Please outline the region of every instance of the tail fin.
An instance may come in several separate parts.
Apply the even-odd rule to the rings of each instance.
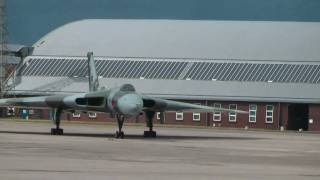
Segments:
[[[88,61],[88,65],[89,81],[89,90],[90,92],[97,91],[99,87],[99,83],[97,74],[95,65],[93,56],[93,52],[89,52],[87,53]]]

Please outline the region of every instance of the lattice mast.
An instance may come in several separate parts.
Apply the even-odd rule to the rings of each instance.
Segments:
[[[6,20],[7,22],[6,11],[6,4],[5,0],[0,0],[0,47],[1,45],[0,54],[0,97],[2,98],[4,95],[5,91],[5,87],[6,87],[4,83],[5,83],[6,73],[7,57],[5,54],[5,53],[7,50],[7,41],[8,37],[7,26]]]

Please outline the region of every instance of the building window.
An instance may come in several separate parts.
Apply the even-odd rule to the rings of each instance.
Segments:
[[[236,122],[236,112],[229,112],[229,122]],[[229,107],[230,110],[237,110],[237,105],[235,104],[230,104]]]
[[[249,122],[255,123],[256,122],[256,118],[257,106],[256,104],[250,104],[249,107]]]
[[[156,119],[159,120],[160,120],[160,112],[157,112],[156,115]]]
[[[273,123],[273,105],[266,105],[266,123]]]
[[[193,113],[193,121],[200,121],[200,113]]]
[[[29,115],[31,115],[35,114],[34,110],[32,109],[29,110]]]
[[[91,118],[96,118],[97,116],[98,115],[94,112],[90,112],[88,114],[90,119]]]
[[[221,112],[214,112],[213,115],[213,121],[221,121]],[[214,106],[214,108],[221,108],[221,104],[217,103],[215,103]]]
[[[79,112],[75,112],[71,115],[74,117],[79,118],[81,116]]]
[[[7,116],[14,116],[15,114],[15,108],[13,107],[7,107]]]
[[[176,120],[183,120],[183,112],[176,112]]]

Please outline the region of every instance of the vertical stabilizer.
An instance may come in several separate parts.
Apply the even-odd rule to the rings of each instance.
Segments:
[[[87,53],[88,61],[88,65],[89,81],[89,90],[90,92],[97,91],[99,87],[99,83],[97,74],[94,60],[93,56],[93,52],[89,52]]]

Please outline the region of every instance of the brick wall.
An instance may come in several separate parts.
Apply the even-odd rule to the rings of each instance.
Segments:
[[[311,125],[309,122],[309,130],[312,131],[320,131],[320,104],[310,104],[309,107],[309,119],[312,119],[313,121],[313,122]]]
[[[237,110],[249,111],[249,104],[257,104],[256,122],[249,122],[249,114],[237,114],[236,122],[229,122],[229,115],[226,111],[221,114],[221,121],[219,122],[213,121],[213,113],[200,113],[200,121],[193,120],[193,112],[183,112],[183,120],[176,120],[176,112],[166,112],[164,116],[165,120],[164,121],[165,124],[190,125],[197,126],[210,126],[223,127],[242,128],[247,127],[251,128],[272,129],[279,129],[281,125],[286,129],[288,124],[288,103],[278,103],[236,102],[229,102],[207,101],[184,101],[191,103],[200,103],[204,105],[206,104],[212,107],[214,103],[220,103],[222,107],[228,109],[230,104],[237,104]],[[105,113],[97,113],[97,118],[89,118],[89,113],[81,113],[81,117],[73,117],[72,113],[64,112],[61,117],[62,120],[79,121],[86,121],[109,122],[116,122],[115,118],[111,118],[109,114]],[[320,105],[310,104],[309,107],[309,119],[313,119],[313,123],[309,125],[309,130],[314,131],[320,131]],[[266,123],[266,105],[273,105],[273,123]],[[126,123],[146,123],[145,115],[142,115],[136,118],[135,117],[127,119]],[[49,110],[43,110],[42,114],[44,119],[49,119],[50,115]],[[160,123],[160,120],[154,117],[154,123]]]

